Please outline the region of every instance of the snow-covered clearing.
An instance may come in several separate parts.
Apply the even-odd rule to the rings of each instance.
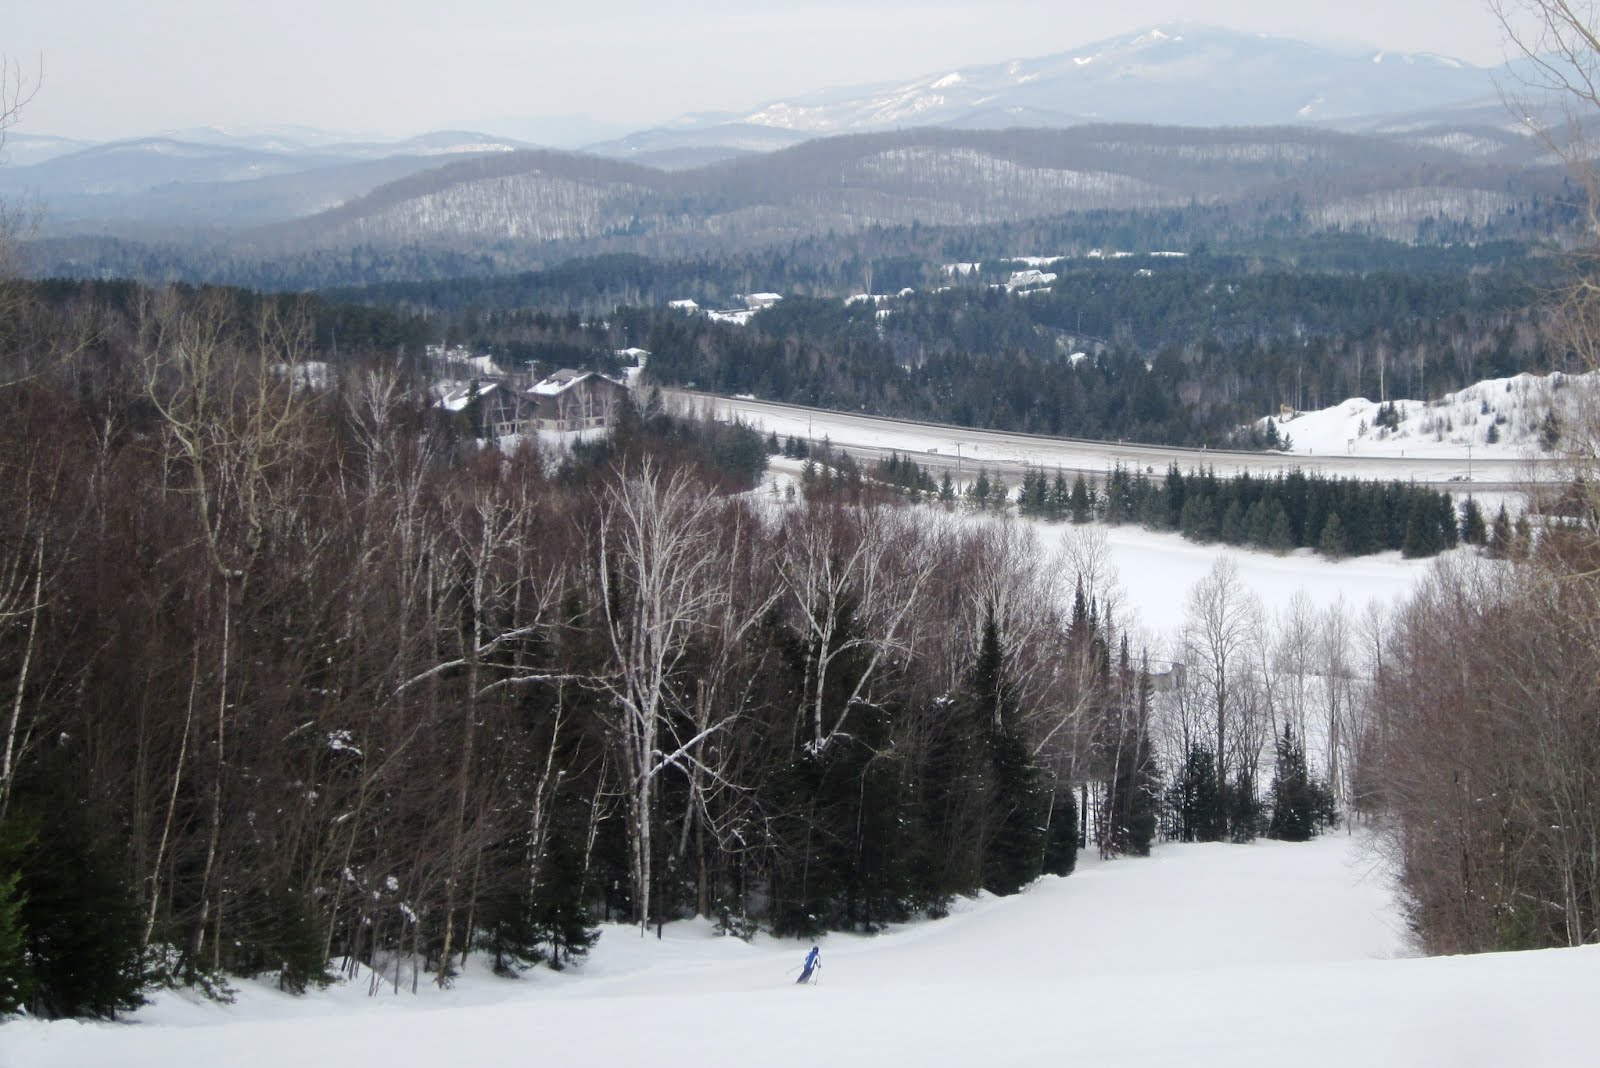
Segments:
[[[1241,583],[1257,596],[1269,617],[1283,614],[1297,595],[1303,595],[1318,612],[1340,605],[1352,620],[1358,619],[1370,603],[1386,609],[1406,598],[1432,567],[1433,560],[1404,560],[1397,551],[1334,561],[1304,549],[1278,554],[1190,541],[1175,533],[1150,531],[1133,524],[1119,525],[1051,523],[1035,520],[1016,520],[1031,527],[1047,552],[1063,551],[1063,566],[1073,567],[1073,541],[1099,542],[1113,573],[1109,575],[1116,598],[1119,626],[1130,626],[1155,642],[1149,650],[1159,656],[1163,639],[1174,638],[1185,622],[1188,593],[1223,556],[1234,561]],[[756,494],[786,501],[790,486],[799,494],[801,462],[774,456]],[[957,512],[975,521],[995,521],[963,511]],[[921,506],[938,510],[937,503]]]
[[[1299,413],[1279,423],[1280,432],[1291,436],[1294,452],[1311,455],[1398,456],[1458,458],[1470,448],[1477,459],[1514,460],[1539,454],[1539,436],[1549,414],[1560,424],[1567,425],[1593,409],[1597,379],[1593,373],[1578,375],[1553,374],[1542,376],[1524,373],[1512,377],[1485,380],[1432,401],[1398,399],[1392,402],[1399,423],[1391,428],[1378,425],[1379,403],[1356,397],[1319,411]]]
[[[1372,602],[1386,609],[1406,597],[1432,566],[1431,560],[1405,560],[1396,552],[1332,561],[1305,549],[1283,555],[1191,542],[1176,534],[1150,531],[1130,525],[1093,528],[1102,531],[1123,594],[1122,608],[1154,637],[1173,636],[1183,626],[1188,593],[1223,556],[1234,560],[1241,583],[1259,598],[1269,617],[1283,613],[1297,594],[1303,594],[1318,611],[1341,604],[1353,620]],[[1042,543],[1051,547],[1077,534],[1070,525],[1039,524]]]
[[[816,986],[796,987],[793,978],[807,945],[759,936],[752,945],[717,936],[701,922],[670,925],[663,940],[608,926],[588,963],[559,976],[541,969],[513,982],[470,970],[452,990],[367,996],[365,979],[297,1000],[247,983],[234,1006],[203,1005],[169,993],[125,1024],[12,1022],[0,1034],[0,1062],[11,1068],[168,1068],[184,1064],[276,1068],[295,1058],[324,1063],[524,1063],[787,1066],[1036,1064],[1157,1065],[1542,1065],[1587,1063],[1592,1052],[1589,1020],[1600,971],[1600,948],[1463,958],[1409,959],[1385,881],[1356,837],[1338,833],[1310,844],[1161,845],[1149,860],[1082,861],[1077,874],[1046,878],[1019,897],[959,902],[952,916],[870,937],[834,934],[821,940],[823,966]]]

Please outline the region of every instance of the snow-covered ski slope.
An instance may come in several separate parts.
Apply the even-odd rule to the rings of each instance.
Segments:
[[[620,926],[607,928],[588,965],[559,976],[542,970],[514,983],[469,970],[455,988],[367,997],[365,981],[297,1000],[246,984],[235,1006],[193,1004],[170,994],[126,1024],[13,1022],[0,1029],[0,1063],[10,1068],[229,1066],[279,1068],[286,1063],[373,1064],[760,1065],[764,1068],[915,1065],[919,1068],[984,1065],[1328,1065],[1572,1065],[1593,1063],[1592,1010],[1600,982],[1600,948],[1437,959],[1409,959],[1388,885],[1356,837],[1339,834],[1307,844],[1160,846],[1149,860],[1085,861],[1069,879],[1047,878],[1019,897],[958,902],[952,916],[870,937],[833,934],[821,940],[823,966],[813,987],[793,984],[808,943],[759,937],[753,945],[717,936],[699,922],[670,925],[663,941]]]

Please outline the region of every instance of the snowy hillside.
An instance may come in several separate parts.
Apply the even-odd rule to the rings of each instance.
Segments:
[[[1446,107],[1495,98],[1492,72],[1451,58],[1429,54],[1364,53],[1328,48],[1302,41],[1177,22],[1080,46],[1068,51],[931,73],[907,81],[829,89],[768,103],[751,112],[700,123],[682,120],[672,128],[721,124],[764,127],[821,135],[932,125],[989,128],[1006,126],[1062,126],[1085,121],[1147,122],[1213,125],[1256,125],[1315,122]]]
[[[168,994],[124,1024],[12,1022],[0,1037],[7,1068],[159,1068],[195,1064],[277,1068],[291,1050],[325,1063],[405,1062],[804,1066],[1029,1064],[1258,1065],[1583,1064],[1591,1040],[1587,1021],[1600,963],[1598,948],[1438,959],[1409,959],[1385,879],[1359,838],[1338,834],[1306,844],[1162,845],[1149,860],[1083,861],[1072,877],[1046,878],[1020,897],[958,902],[953,916],[869,937],[832,934],[823,940],[818,984],[797,988],[793,975],[808,945],[759,936],[753,944],[717,937],[702,923],[671,924],[662,939],[608,926],[588,963],[563,975],[537,970],[519,981],[497,980],[477,967],[443,993],[423,979],[417,997],[387,989],[368,997],[369,976],[299,1000],[245,983],[234,1006],[218,1006]]]
[[[1525,373],[1509,378],[1488,379],[1433,401],[1392,400],[1395,423],[1387,426],[1378,402],[1358,397],[1319,411],[1298,413],[1277,423],[1279,432],[1292,438],[1292,452],[1319,455],[1458,457],[1470,446],[1473,456],[1482,459],[1521,459],[1549,454],[1542,437],[1548,427],[1571,426],[1585,407],[1593,404],[1600,379],[1595,374],[1539,376]]]

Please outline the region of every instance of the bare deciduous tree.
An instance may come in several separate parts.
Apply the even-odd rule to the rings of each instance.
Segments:
[[[721,599],[714,526],[719,504],[682,470],[669,474],[647,461],[636,472],[618,472],[603,496],[594,546],[601,601],[599,610],[610,657],[609,671],[599,680],[611,699],[611,726],[628,795],[635,920],[643,932],[649,920],[652,880],[655,783],[660,771],[678,761],[718,725],[709,726],[668,754],[661,751],[662,721],[675,699],[674,677],[711,611]]]
[[[1189,593],[1185,628],[1186,654],[1189,675],[1200,690],[1211,713],[1217,763],[1219,794],[1226,809],[1226,769],[1241,755],[1229,749],[1230,729],[1238,725],[1245,706],[1243,699],[1255,658],[1253,652],[1260,639],[1262,612],[1259,600],[1245,585],[1232,558],[1223,555]]]
[[[790,514],[777,566],[808,649],[802,715],[809,726],[811,748],[818,753],[846,726],[852,708],[866,697],[877,668],[887,655],[901,649],[923,589],[935,569],[930,540],[920,535],[916,522],[901,510],[882,507],[845,508],[831,502],[812,503]],[[867,650],[866,663],[840,707],[828,708],[827,681],[837,659],[861,649]],[[865,624],[852,631],[848,625],[853,618]]]

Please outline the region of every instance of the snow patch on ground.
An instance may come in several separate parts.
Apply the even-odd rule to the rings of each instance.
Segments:
[[[1358,836],[1337,834],[1305,844],[1159,845],[1151,858],[1101,862],[1086,856],[1071,878],[1047,877],[1018,897],[958,902],[947,919],[905,925],[874,937],[834,934],[821,939],[822,965],[817,985],[796,988],[793,978],[809,943],[760,936],[746,945],[698,921],[668,925],[661,940],[630,927],[606,926],[589,962],[562,975],[537,970],[519,981],[495,979],[477,962],[446,992],[423,980],[417,994],[367,996],[365,979],[298,999],[245,983],[234,1006],[218,1006],[167,993],[127,1024],[11,1022],[2,1035],[8,1068],[163,1068],[192,1064],[277,1068],[295,1051],[325,1063],[511,1063],[525,1058],[587,1064],[715,1065],[757,1063],[770,1068],[903,1064],[969,1067],[974,1064],[1483,1065],[1585,1063],[1592,1052],[1590,1024],[1600,948],[1412,960],[1386,879]]]
[[[1279,423],[1279,433],[1291,435],[1294,452],[1326,455],[1456,457],[1469,448],[1477,458],[1515,459],[1540,452],[1540,437],[1547,415],[1553,413],[1558,424],[1571,421],[1582,409],[1594,405],[1598,380],[1595,374],[1539,376],[1525,373],[1508,378],[1488,379],[1430,402],[1400,398],[1391,402],[1401,421],[1393,428],[1378,425],[1379,403],[1366,398],[1353,398],[1320,411],[1300,413]]]

